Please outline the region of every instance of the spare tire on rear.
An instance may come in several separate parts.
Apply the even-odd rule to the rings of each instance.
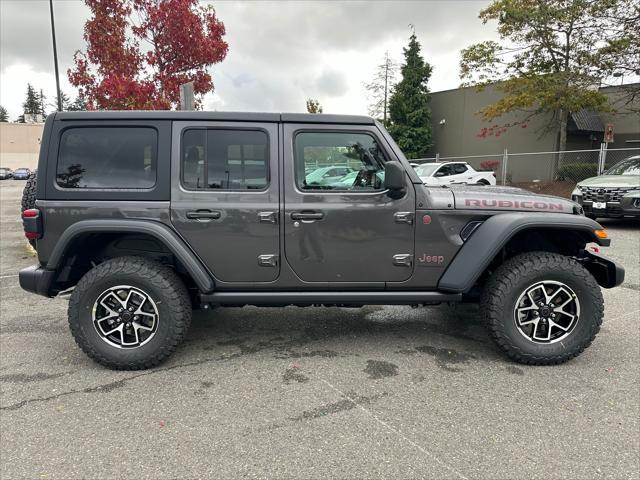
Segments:
[[[37,180],[37,176],[35,172],[29,176],[23,190],[22,198],[21,203],[21,213],[26,210],[35,208],[36,200]],[[36,247],[36,241],[30,239],[29,242],[31,246],[35,249]]]
[[[35,173],[32,173],[28,179],[24,187],[22,196],[21,207],[21,212],[30,209],[35,208],[36,197],[37,177]]]

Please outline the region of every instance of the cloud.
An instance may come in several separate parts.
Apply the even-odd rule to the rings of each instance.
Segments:
[[[329,70],[324,70],[320,75],[315,82],[315,86],[318,92],[318,95],[337,96],[343,95],[348,89],[348,82],[345,74],[341,72]]]
[[[397,62],[402,62],[402,48],[406,45],[412,23],[423,48],[423,55],[434,67],[430,87],[432,91],[458,87],[459,50],[474,42],[495,37],[495,26],[482,24],[476,16],[488,1],[466,1],[286,2],[202,2],[212,4],[226,27],[230,53],[223,62],[211,68],[216,91],[206,96],[204,104],[207,109],[249,111],[304,111],[307,97],[317,98],[327,113],[366,114],[367,98],[363,83],[369,81],[387,49]],[[0,101],[10,112],[12,119],[20,114],[26,83],[30,81],[53,99],[55,93],[48,4],[47,0],[0,0]],[[89,12],[84,3],[77,0],[54,0],[62,89],[73,97],[75,92],[66,79],[66,71],[72,64],[74,51],[84,48],[83,28]]]

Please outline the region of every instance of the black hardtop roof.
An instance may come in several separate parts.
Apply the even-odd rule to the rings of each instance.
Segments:
[[[174,111],[156,110],[154,111],[94,111],[72,112],[57,112],[54,119],[62,121],[69,120],[182,120],[218,121],[274,122],[333,124],[363,124],[370,125],[375,123],[371,117],[364,116],[325,114],[291,113],[232,112],[204,111]]]

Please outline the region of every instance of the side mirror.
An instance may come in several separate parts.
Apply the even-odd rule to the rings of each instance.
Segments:
[[[405,186],[405,172],[403,168],[400,163],[395,161],[385,163],[384,188],[395,194],[400,193],[404,190]]]
[[[439,171],[434,174],[434,177],[441,177],[446,176],[446,172],[444,171]]]

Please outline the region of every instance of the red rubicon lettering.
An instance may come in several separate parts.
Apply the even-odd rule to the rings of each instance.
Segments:
[[[516,200],[476,199],[465,199],[465,205],[472,207],[498,208],[513,209],[551,210],[564,211],[564,206],[560,203],[550,203],[538,201],[527,201],[529,200],[521,201]]]

